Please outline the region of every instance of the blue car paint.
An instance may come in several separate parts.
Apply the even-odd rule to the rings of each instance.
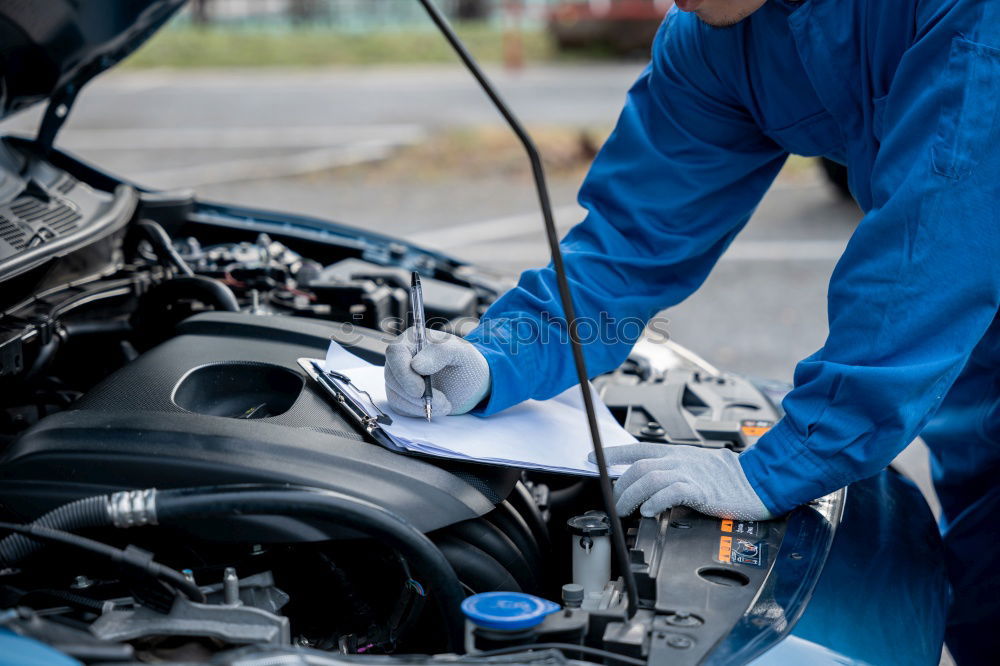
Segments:
[[[822,573],[804,613],[787,638],[752,663],[756,666],[775,664],[898,664],[936,666],[939,662],[949,598],[943,544],[932,515],[918,488],[891,469],[848,487],[845,510]]]
[[[916,486],[891,469],[851,485],[843,492],[795,510],[788,516],[785,535],[767,581],[753,604],[703,662],[707,666],[776,666],[780,664],[896,664],[937,666],[949,596],[941,540],[931,512]]]
[[[765,654],[749,663],[748,666],[781,666],[798,665],[821,666],[869,666],[869,663],[851,658],[840,653],[792,634],[787,637]],[[872,663],[870,666],[880,666]]]
[[[18,635],[6,629],[0,629],[0,666],[83,666],[80,662],[38,641]]]

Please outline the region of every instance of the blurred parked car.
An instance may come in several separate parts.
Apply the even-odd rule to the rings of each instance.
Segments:
[[[548,14],[548,29],[559,50],[565,51],[596,47],[606,49],[616,55],[646,54],[651,46],[656,32],[666,13],[674,4],[673,0],[566,0],[552,7]],[[846,167],[821,157],[819,161],[822,171],[839,196],[849,200],[853,198],[848,187]]]
[[[548,14],[548,28],[560,50],[569,50],[596,46],[606,48],[617,54],[629,54],[647,51],[652,42],[657,29],[667,11],[674,5],[673,0],[567,0],[554,6]]]

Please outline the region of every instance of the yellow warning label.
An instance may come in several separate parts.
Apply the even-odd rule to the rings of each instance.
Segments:
[[[729,533],[733,532],[733,521],[729,519],[725,519],[721,521],[721,531]]]
[[[720,537],[718,556],[719,561],[725,563],[731,563],[732,543],[732,537],[726,536]]]
[[[773,422],[765,420],[743,420],[741,423],[741,431],[744,436],[751,437],[759,437],[765,434],[773,426]]]

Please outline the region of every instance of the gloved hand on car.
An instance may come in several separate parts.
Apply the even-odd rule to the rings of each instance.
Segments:
[[[606,448],[605,455],[609,466],[631,464],[614,485],[617,512],[623,516],[630,514],[638,507],[642,516],[651,517],[675,506],[686,506],[708,515],[739,520],[766,520],[773,517],[746,479],[737,454],[728,449],[712,449],[683,445],[645,443]],[[594,456],[591,452],[590,459],[594,463]]]
[[[388,402],[392,410],[403,415],[420,417],[424,416],[424,376],[432,376],[432,407],[434,415],[454,415],[466,413],[478,405],[489,393],[491,384],[489,366],[484,356],[470,343],[462,338],[442,331],[426,330],[426,342],[421,352],[417,352],[415,330],[412,326],[390,343],[387,349],[384,373]]]

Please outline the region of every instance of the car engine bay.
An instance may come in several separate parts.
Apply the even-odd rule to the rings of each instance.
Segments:
[[[459,595],[497,591],[528,592],[567,606],[544,623],[541,642],[573,643],[643,661],[665,653],[672,663],[698,663],[774,592],[766,586],[789,528],[785,519],[760,524],[722,521],[679,508],[657,518],[628,518],[628,544],[640,595],[635,619],[626,618],[621,577],[614,575],[597,480],[398,455],[378,445],[304,376],[295,359],[323,355],[331,339],[372,363],[382,363],[387,342],[405,326],[407,271],[424,273],[428,315],[436,327],[464,331],[509,283],[396,240],[315,220],[202,203],[189,194],[148,193],[114,180],[59,152],[41,156],[31,142],[8,138],[0,147],[7,204],[0,206],[0,267],[5,285],[0,322],[0,507],[3,521],[77,530],[118,554],[47,545],[14,534],[0,541],[2,607],[18,609],[6,623],[85,662],[236,662],[249,649],[302,649],[342,655],[462,653],[465,637],[460,613],[437,606],[450,583]],[[676,345],[648,343],[617,370],[593,381],[613,414],[636,438],[672,446],[749,447],[780,415],[766,388],[690,360]],[[841,499],[833,496],[793,525],[795,535],[830,536]],[[580,600],[577,557],[602,559]]]

